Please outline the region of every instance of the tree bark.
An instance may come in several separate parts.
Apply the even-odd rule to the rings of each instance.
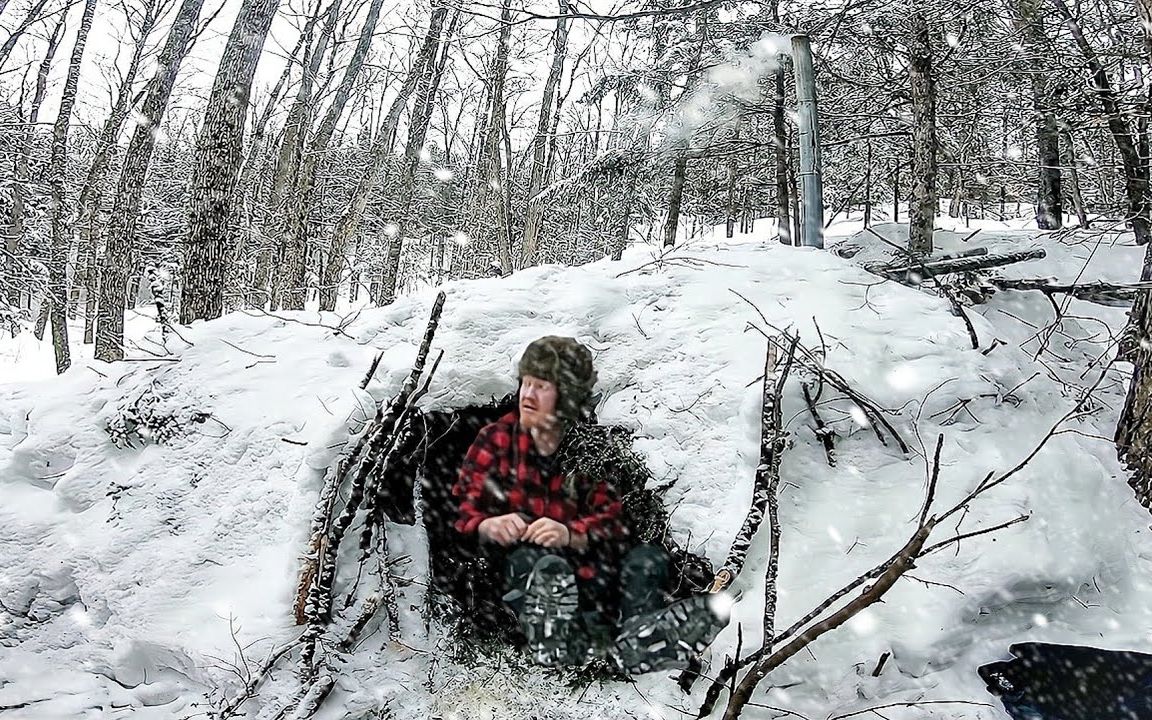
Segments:
[[[342,271],[345,265],[345,249],[356,236],[359,231],[360,221],[367,206],[369,198],[387,158],[391,155],[392,148],[382,134],[377,140],[369,158],[368,166],[361,176],[351,198],[348,208],[334,229],[329,251],[322,271],[319,292],[319,306],[322,311],[334,311],[341,281]]]
[[[20,239],[24,234],[25,194],[27,186],[31,184],[30,167],[31,155],[34,149],[35,131],[38,124],[40,111],[46,92],[48,76],[61,40],[63,36],[67,13],[62,12],[50,36],[44,57],[39,66],[27,123],[21,128],[15,166],[15,180],[12,184],[12,205],[8,247],[9,251],[15,253]],[[38,332],[38,339],[43,338],[43,328]]]
[[[63,374],[71,364],[67,322],[67,260],[70,245],[66,182],[67,144],[70,119],[77,95],[81,63],[97,4],[96,0],[86,0],[65,80],[63,94],[54,128],[49,172],[51,187],[52,262],[49,267],[50,281],[51,327],[57,374]]]
[[[198,138],[189,197],[189,233],[180,310],[180,321],[186,325],[196,319],[213,319],[222,315],[225,276],[229,252],[229,226],[232,216],[235,186],[242,157],[241,152],[253,76],[279,0],[244,0],[224,50],[208,101],[203,125]]]
[[[157,72],[147,85],[134,132],[127,149],[110,216],[105,253],[100,265],[99,306],[97,312],[95,358],[109,362],[123,359],[124,311],[136,229],[146,175],[155,144],[155,132],[165,112],[179,68],[188,50],[204,0],[184,0],[173,21],[172,28],[157,62]]]
[[[1061,132],[1062,142],[1062,161],[1068,172],[1068,188],[1070,197],[1081,228],[1088,228],[1090,224],[1086,211],[1079,180],[1079,174],[1073,138],[1070,130],[1064,128]]]
[[[792,202],[790,197],[789,176],[789,146],[785,110],[785,58],[781,57],[774,74],[775,94],[773,104],[773,118],[776,198],[775,207],[778,241],[785,245],[793,245],[794,241],[791,224],[791,212]]]
[[[1134,343],[1130,351],[1134,368],[1125,403],[1118,421],[1115,436],[1118,457],[1126,466],[1130,473],[1128,481],[1142,505],[1152,512],[1152,346],[1147,342]],[[1130,331],[1134,331],[1140,339],[1152,337],[1152,305],[1148,296],[1151,291],[1146,290],[1141,292],[1133,307]]]
[[[933,76],[931,41],[926,17],[921,13],[915,13],[912,18],[912,31],[909,40],[909,73],[914,117],[913,140],[913,190],[909,222],[909,249],[914,253],[928,255],[932,253],[934,226],[938,203],[936,180],[937,169],[936,152],[936,91]]]
[[[551,123],[556,89],[562,75],[567,52],[568,32],[567,14],[570,8],[569,0],[559,0],[559,14],[553,39],[554,50],[551,67],[543,89],[543,94],[536,129],[530,148],[532,157],[527,196],[527,208],[522,243],[521,268],[536,265],[536,249],[543,218],[544,207],[542,203],[531,203],[532,199],[544,186],[546,174],[545,156],[550,135],[554,132]]]

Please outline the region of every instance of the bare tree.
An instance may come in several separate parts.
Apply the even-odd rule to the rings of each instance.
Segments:
[[[132,265],[133,244],[147,172],[155,145],[155,132],[166,110],[178,70],[187,52],[204,0],[183,0],[158,60],[156,73],[146,87],[136,126],[126,152],[110,216],[105,253],[100,265],[99,302],[94,354],[97,359],[112,362],[123,358],[124,311],[127,285]]]
[[[543,89],[536,131],[531,143],[531,165],[527,195],[528,202],[524,225],[520,266],[525,267],[535,265],[537,238],[540,231],[544,207],[542,203],[531,203],[532,198],[543,188],[546,177],[545,154],[549,137],[553,132],[551,120],[557,87],[562,76],[567,50],[569,29],[567,15],[570,10],[569,0],[559,0],[559,13],[553,38],[553,53],[552,62]]]
[[[235,186],[240,168],[243,137],[253,77],[279,0],[244,0],[223,52],[205,112],[205,118],[198,137],[189,197],[189,233],[180,308],[180,322],[187,324],[196,319],[214,319],[222,314],[226,271]]]
[[[364,65],[378,21],[383,0],[371,0],[367,16],[361,28],[357,43],[331,104],[311,140],[296,180],[295,193],[297,200],[294,207],[286,215],[290,223],[284,232],[285,251],[282,257],[280,296],[284,309],[303,309],[307,293],[304,261],[308,234],[307,219],[314,202],[313,191],[315,187],[317,168],[331,141]]]
[[[103,198],[104,185],[110,160],[115,148],[115,142],[124,125],[134,98],[134,85],[148,45],[148,40],[166,4],[151,0],[147,0],[139,12],[125,7],[124,14],[135,43],[129,65],[120,83],[112,111],[101,130],[92,160],[79,194],[77,225],[81,236],[74,282],[75,288],[84,290],[85,301],[83,342],[89,344],[94,342],[99,275],[97,254],[101,236],[97,218]],[[138,13],[141,17],[137,26],[133,19]]]
[[[381,283],[381,304],[394,302],[404,238],[411,224],[408,217],[412,206],[415,181],[434,105],[435,95],[442,77],[448,53],[448,41],[455,30],[459,17],[459,11],[453,14],[447,37],[442,42],[439,37],[442,32],[448,9],[446,5],[435,5],[426,41],[430,52],[425,66],[418,77],[416,88],[416,97],[409,125],[400,181],[397,232],[390,240]],[[445,48],[438,61],[433,61],[441,44]]]
[[[927,20],[923,13],[917,12],[912,15],[909,42],[909,74],[914,118],[913,139],[913,194],[909,216],[909,247],[913,252],[926,255],[932,252],[935,221],[938,205],[938,196],[936,184],[937,163],[936,156],[937,139],[936,126],[936,89],[933,74],[932,51]]]
[[[47,17],[42,13],[49,0],[37,0],[21,23],[8,37],[0,48],[0,69],[4,66],[18,42],[31,27]],[[66,5],[64,9],[57,11],[65,15],[70,5]]]
[[[86,0],[66,76],[62,98],[54,128],[49,174],[51,188],[52,224],[52,255],[49,267],[52,337],[58,375],[70,366],[70,353],[67,323],[67,261],[70,242],[69,238],[67,196],[65,181],[69,126],[78,88],[81,63],[96,7],[96,0]]]

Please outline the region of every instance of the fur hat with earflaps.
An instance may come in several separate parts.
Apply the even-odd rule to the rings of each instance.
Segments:
[[[556,415],[567,426],[581,419],[587,412],[597,374],[593,366],[591,351],[572,337],[546,336],[532,342],[525,350],[518,364],[518,376],[521,380],[526,374],[554,383],[558,391]]]

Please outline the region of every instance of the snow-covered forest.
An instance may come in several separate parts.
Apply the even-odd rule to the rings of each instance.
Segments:
[[[1148,602],[1152,552],[1152,2],[1145,0],[828,1],[592,0],[388,3],[372,0],[0,0],[0,719],[15,718],[664,718],[1021,718],[978,671],[1024,641],[1152,653]],[[448,489],[429,483],[457,471],[461,453],[434,448],[462,419],[517,390],[516,360],[533,339],[551,334],[575,337],[594,352],[597,418],[640,459],[638,494],[663,543],[707,565],[706,591],[732,602],[730,623],[686,671],[623,677],[596,668],[542,670],[505,643],[475,637],[436,581]],[[1039,714],[1040,720],[1128,719],[1096,705],[1097,715]]]

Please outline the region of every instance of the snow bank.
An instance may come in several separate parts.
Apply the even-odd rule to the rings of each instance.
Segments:
[[[0,707],[21,706],[5,717],[183,717],[207,710],[206,699],[236,683],[235,666],[257,662],[296,633],[289,616],[296,570],[323,470],[372,402],[396,392],[413,360],[433,298],[431,290],[341,324],[335,314],[234,315],[195,326],[168,343],[180,362],[79,363],[59,379],[0,383]],[[828,467],[794,382],[783,400],[790,441],[783,465],[780,628],[904,543],[927,486],[923,448],[945,433],[939,505],[962,498],[988,471],[1013,467],[1073,405],[1076,385],[1087,385],[1124,311],[1072,301],[1057,334],[1041,333],[1053,308],[1038,294],[1002,293],[970,313],[984,349],[997,337],[1006,343],[987,354],[971,350],[967,332],[946,301],[875,277],[830,253],[741,237],[735,242],[697,240],[658,263],[646,249],[580,268],[540,267],[510,277],[452,283],[434,348],[445,354],[424,404],[444,408],[512,391],[515,361],[525,344],[545,333],[573,335],[594,349],[604,421],[630,426],[657,479],[677,481],[669,497],[678,538],[720,563],[747,510],[759,446],[760,376],[765,348],[763,320],[738,294],[755,303],[769,324],[798,330],[807,346],[827,346],[828,364],[878,404],[898,411],[892,421],[916,450],[908,455],[880,444],[845,400],[833,400],[822,409],[837,431],[838,466]],[[879,700],[990,700],[973,670],[1021,640],[1077,641],[1131,649],[1152,649],[1146,594],[1152,551],[1146,513],[1133,501],[1107,439],[1124,397],[1119,373],[1101,384],[1099,413],[1057,436],[1023,472],[973,505],[957,526],[962,533],[1031,513],[1030,521],[935,555],[873,608],[776,672],[776,684],[799,683],[756,700],[812,715],[851,711]],[[403,622],[405,647],[383,648],[378,634],[362,641],[322,714],[332,718],[389,707],[395,717],[673,716],[699,705],[660,675],[572,694],[557,676],[515,664],[460,669],[440,657],[439,636],[410,611]],[[1040,243],[1049,258],[1011,270],[1025,275],[1075,277],[1088,259],[1084,279],[1132,280],[1142,248],[1077,244],[999,226],[968,241],[996,248]],[[116,447],[104,428],[133,402],[150,393],[169,408],[211,414],[170,443]],[[736,586],[743,594],[713,656],[733,653],[739,622],[746,651],[760,642],[766,537],[760,537]],[[998,708],[954,705],[892,710],[890,717],[1000,718]],[[397,528],[392,540],[413,558],[401,574],[419,580],[423,559],[419,529]],[[6,338],[0,341],[0,378],[27,377]],[[366,393],[357,387],[376,352],[384,357]],[[406,587],[404,609],[420,603],[419,583]],[[877,678],[871,672],[885,651],[893,658]],[[966,232],[959,228],[940,242],[959,245]],[[42,350],[21,346],[21,356],[42,359]]]

